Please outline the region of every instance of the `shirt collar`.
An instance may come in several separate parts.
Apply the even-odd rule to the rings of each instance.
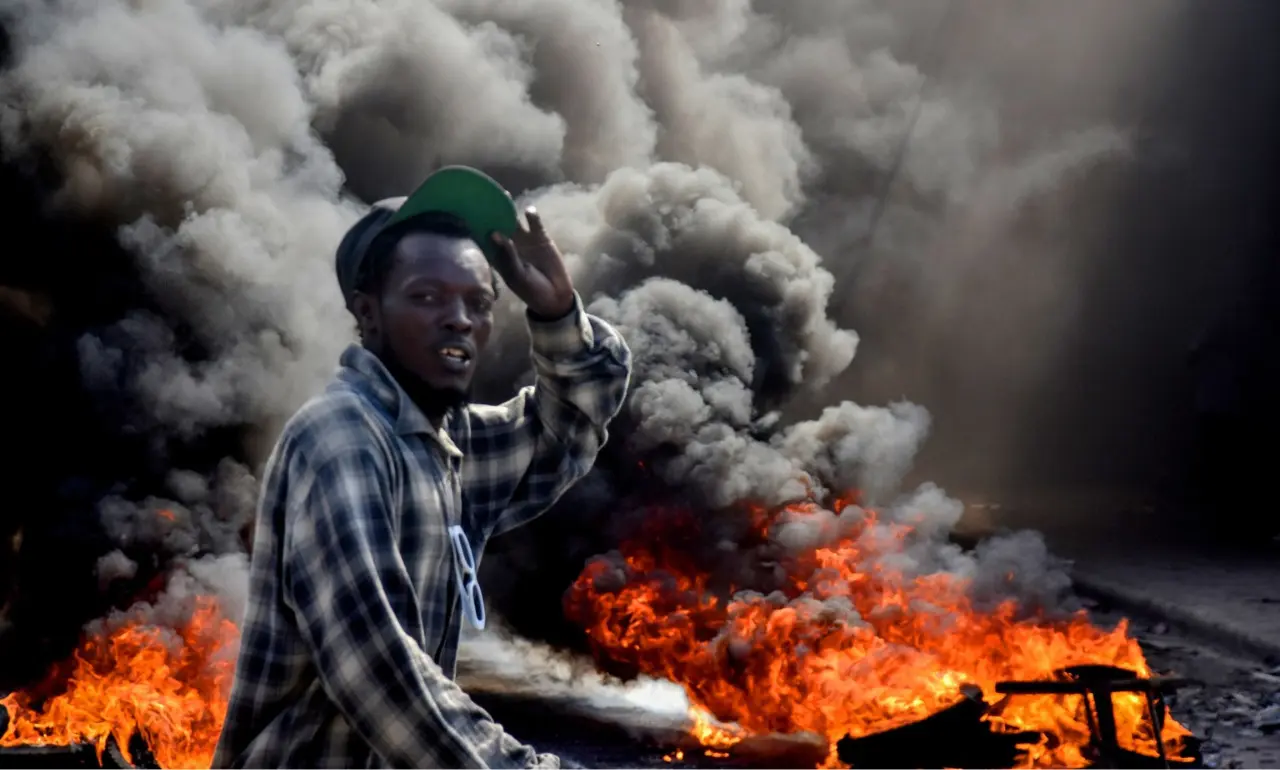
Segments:
[[[462,453],[443,429],[438,431],[397,382],[375,354],[358,344],[352,344],[343,353],[340,359],[341,369],[338,376],[349,383],[357,386],[381,409],[391,416],[397,435],[426,435],[438,443],[448,456],[462,458]],[[444,420],[447,426],[450,415]]]

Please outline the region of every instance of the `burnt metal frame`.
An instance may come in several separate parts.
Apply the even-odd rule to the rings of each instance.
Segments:
[[[1092,744],[1101,761],[1112,767],[1123,767],[1125,750],[1120,747],[1112,697],[1115,692],[1137,693],[1144,696],[1148,718],[1153,728],[1160,760],[1165,767],[1171,766],[1161,737],[1167,713],[1164,697],[1183,687],[1200,685],[1196,680],[1174,677],[1140,678],[1131,671],[1109,665],[1079,665],[1059,671],[1061,679],[1036,681],[1008,681],[997,683],[995,689],[997,693],[1010,696],[1023,695],[1080,695],[1084,702]]]

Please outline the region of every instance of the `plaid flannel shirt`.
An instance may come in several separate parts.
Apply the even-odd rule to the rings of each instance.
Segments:
[[[450,415],[438,433],[371,352],[354,345],[343,354],[338,374],[323,394],[303,406],[284,428],[266,467],[250,569],[250,594],[228,710],[213,767],[461,768],[559,766],[555,755],[538,754],[506,733],[452,681],[462,617],[446,526],[460,523],[479,559],[488,538],[533,520],[590,469],[628,389],[631,355],[622,337],[605,322],[585,313],[578,298],[575,311],[557,322],[528,319],[536,383],[498,406],[471,405]]]

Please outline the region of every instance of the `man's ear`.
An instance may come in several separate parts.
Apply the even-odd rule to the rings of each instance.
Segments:
[[[379,308],[375,299],[369,294],[362,292],[356,292],[352,299],[352,311],[357,321],[361,338],[366,343],[374,342],[380,338],[381,324]]]

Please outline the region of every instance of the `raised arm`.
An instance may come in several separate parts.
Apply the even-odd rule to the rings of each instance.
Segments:
[[[294,482],[300,488],[289,504],[283,553],[286,602],[298,617],[301,633],[314,658],[324,688],[351,725],[390,766],[461,768],[559,766],[555,756],[539,755],[510,736],[447,677],[420,645],[421,609],[398,548],[388,464],[374,446],[354,446],[329,457]]]
[[[543,512],[590,469],[608,436],[607,426],[620,409],[626,394],[631,368],[631,354],[622,337],[608,323],[585,312],[575,294],[572,311],[557,320],[542,320],[530,312],[528,319],[535,384],[521,390],[514,398],[498,406],[469,407],[463,479],[465,498],[478,519],[489,522],[494,536],[521,525]]]

